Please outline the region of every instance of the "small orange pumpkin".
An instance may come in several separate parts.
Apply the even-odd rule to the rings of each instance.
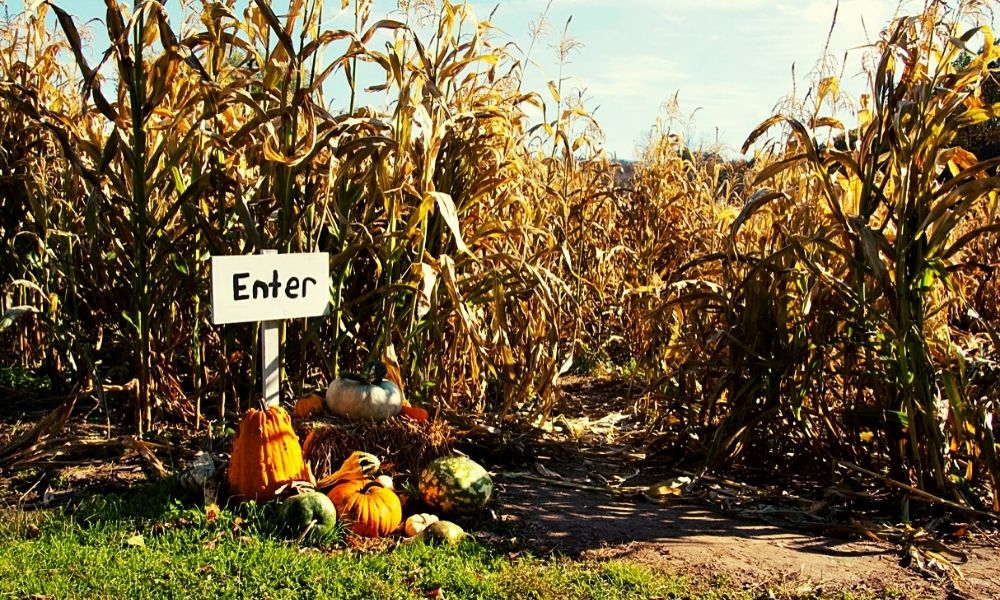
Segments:
[[[328,494],[340,514],[351,522],[351,529],[357,534],[368,537],[386,536],[398,529],[402,521],[402,510],[399,498],[394,491],[385,487],[377,480],[354,479],[335,486]]]
[[[324,411],[325,405],[323,397],[316,393],[311,393],[298,399],[294,405],[292,413],[295,418],[300,419],[308,419]]]
[[[311,474],[303,460],[302,451],[297,437],[292,427],[290,416],[282,407],[275,405],[263,410],[249,409],[241,422],[233,447],[227,478],[231,494],[239,500],[255,500],[261,503],[274,499],[279,488],[296,481],[311,481]]]
[[[427,410],[422,408],[413,406],[404,400],[404,402],[401,411],[404,416],[419,422],[427,421],[429,417],[429,414]]]

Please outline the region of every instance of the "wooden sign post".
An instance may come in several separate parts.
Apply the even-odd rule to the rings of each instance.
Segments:
[[[263,404],[270,407],[280,401],[280,350],[279,329],[281,319],[321,316],[329,311],[329,255],[325,253],[301,253],[279,254],[273,250],[267,250],[257,255],[211,256],[211,289],[213,325],[258,321],[262,322],[260,334],[260,356]]]

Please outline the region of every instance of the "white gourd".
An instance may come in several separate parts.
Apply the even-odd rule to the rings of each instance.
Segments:
[[[440,520],[437,516],[427,513],[420,513],[411,516],[405,521],[404,530],[407,536],[410,537],[417,535],[425,529],[431,524]]]

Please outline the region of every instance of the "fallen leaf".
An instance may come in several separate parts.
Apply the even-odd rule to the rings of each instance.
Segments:
[[[679,476],[651,485],[644,493],[655,498],[667,496],[680,496],[683,492],[683,487],[691,483],[692,479],[686,476]]]
[[[141,535],[133,535],[126,540],[125,543],[127,546],[136,547],[145,547],[144,537]]]
[[[220,509],[217,504],[213,503],[206,507],[205,511],[206,521],[209,522],[213,522],[217,520],[220,515]]]

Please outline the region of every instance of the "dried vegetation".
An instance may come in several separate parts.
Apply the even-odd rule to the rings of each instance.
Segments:
[[[984,97],[1000,54],[989,30],[972,27],[979,5],[929,2],[922,14],[889,23],[876,45],[869,98],[855,126],[828,114],[842,102],[833,76],[818,81],[811,110],[774,116],[750,135],[753,163],[734,163],[689,152],[665,125],[626,179],[600,149],[600,130],[578,97],[555,81],[542,94],[521,89],[526,58],[462,3],[419,3],[378,19],[370,2],[293,0],[283,16],[259,0],[238,12],[231,2],[189,3],[183,14],[168,15],[156,1],[126,6],[107,0],[107,48],[86,45],[78,22],[56,4],[40,4],[7,22],[0,33],[0,332],[4,365],[45,370],[58,391],[94,395],[109,414],[127,415],[140,436],[167,421],[192,428],[239,413],[253,398],[255,326],[210,326],[207,256],[262,251],[329,251],[333,276],[330,318],[285,322],[282,337],[288,395],[372,360],[393,344],[411,399],[448,411],[548,415],[557,397],[559,377],[582,358],[606,355],[634,360],[634,377],[650,386],[644,403],[658,446],[701,455],[715,464],[750,459],[775,466],[887,468],[891,479],[977,509],[1000,511],[996,345],[997,164],[957,144],[963,132],[995,123],[1000,107]],[[574,48],[565,40],[559,61]]]

